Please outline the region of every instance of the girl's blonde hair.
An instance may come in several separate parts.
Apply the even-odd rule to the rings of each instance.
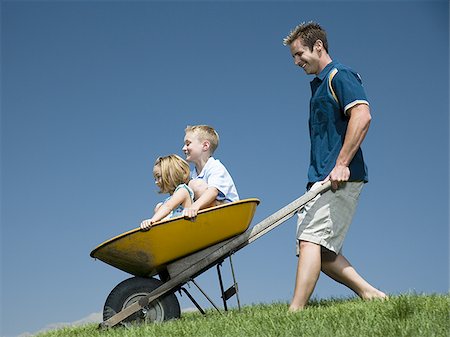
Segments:
[[[184,160],[176,154],[172,154],[164,157],[159,157],[155,162],[154,166],[160,166],[161,174],[159,186],[160,186],[160,193],[166,193],[173,194],[177,186],[184,183],[187,184],[190,179],[190,171],[189,164]]]

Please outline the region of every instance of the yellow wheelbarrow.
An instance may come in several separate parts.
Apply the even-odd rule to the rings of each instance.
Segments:
[[[247,199],[207,209],[200,211],[194,221],[178,217],[156,223],[149,231],[143,231],[138,228],[127,232],[102,243],[91,252],[90,256],[135,276],[120,283],[111,291],[104,305],[102,328],[107,328],[119,324],[126,325],[137,323],[157,322],[180,317],[180,305],[174,293],[183,291],[200,311],[205,312],[193,297],[183,286],[189,282],[193,283],[217,310],[219,309],[193,279],[212,267],[217,266],[220,287],[225,311],[227,308],[227,300],[236,295],[239,305],[238,289],[231,260],[232,255],[290,218],[309,201],[330,188],[330,183],[326,183],[318,190],[310,191],[263,220],[252,228],[249,227],[259,201],[258,199]],[[229,257],[234,284],[224,291],[220,269],[221,263]]]

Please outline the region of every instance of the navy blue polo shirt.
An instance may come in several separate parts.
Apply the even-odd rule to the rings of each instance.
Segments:
[[[309,127],[311,144],[310,163],[308,174],[308,179],[311,183],[324,180],[334,168],[340,151],[343,145],[349,119],[346,112],[354,106],[361,103],[368,103],[360,76],[348,67],[333,61],[324,68],[310,83],[312,92],[310,103],[310,112]],[[362,151],[360,147],[349,165],[350,175],[349,181],[368,181],[368,172],[364,161]]]

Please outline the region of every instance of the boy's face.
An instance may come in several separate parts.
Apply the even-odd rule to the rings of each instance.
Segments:
[[[203,152],[208,149],[208,145],[206,141],[200,141],[200,140],[196,134],[197,133],[189,132],[185,134],[184,141],[184,145],[182,149],[186,156],[186,160],[189,162],[192,162],[197,160],[201,158]]]

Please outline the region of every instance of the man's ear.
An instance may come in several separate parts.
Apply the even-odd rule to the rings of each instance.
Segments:
[[[313,48],[315,48],[318,50],[316,51],[321,51],[323,48],[323,44],[322,40],[318,39],[314,44]]]

